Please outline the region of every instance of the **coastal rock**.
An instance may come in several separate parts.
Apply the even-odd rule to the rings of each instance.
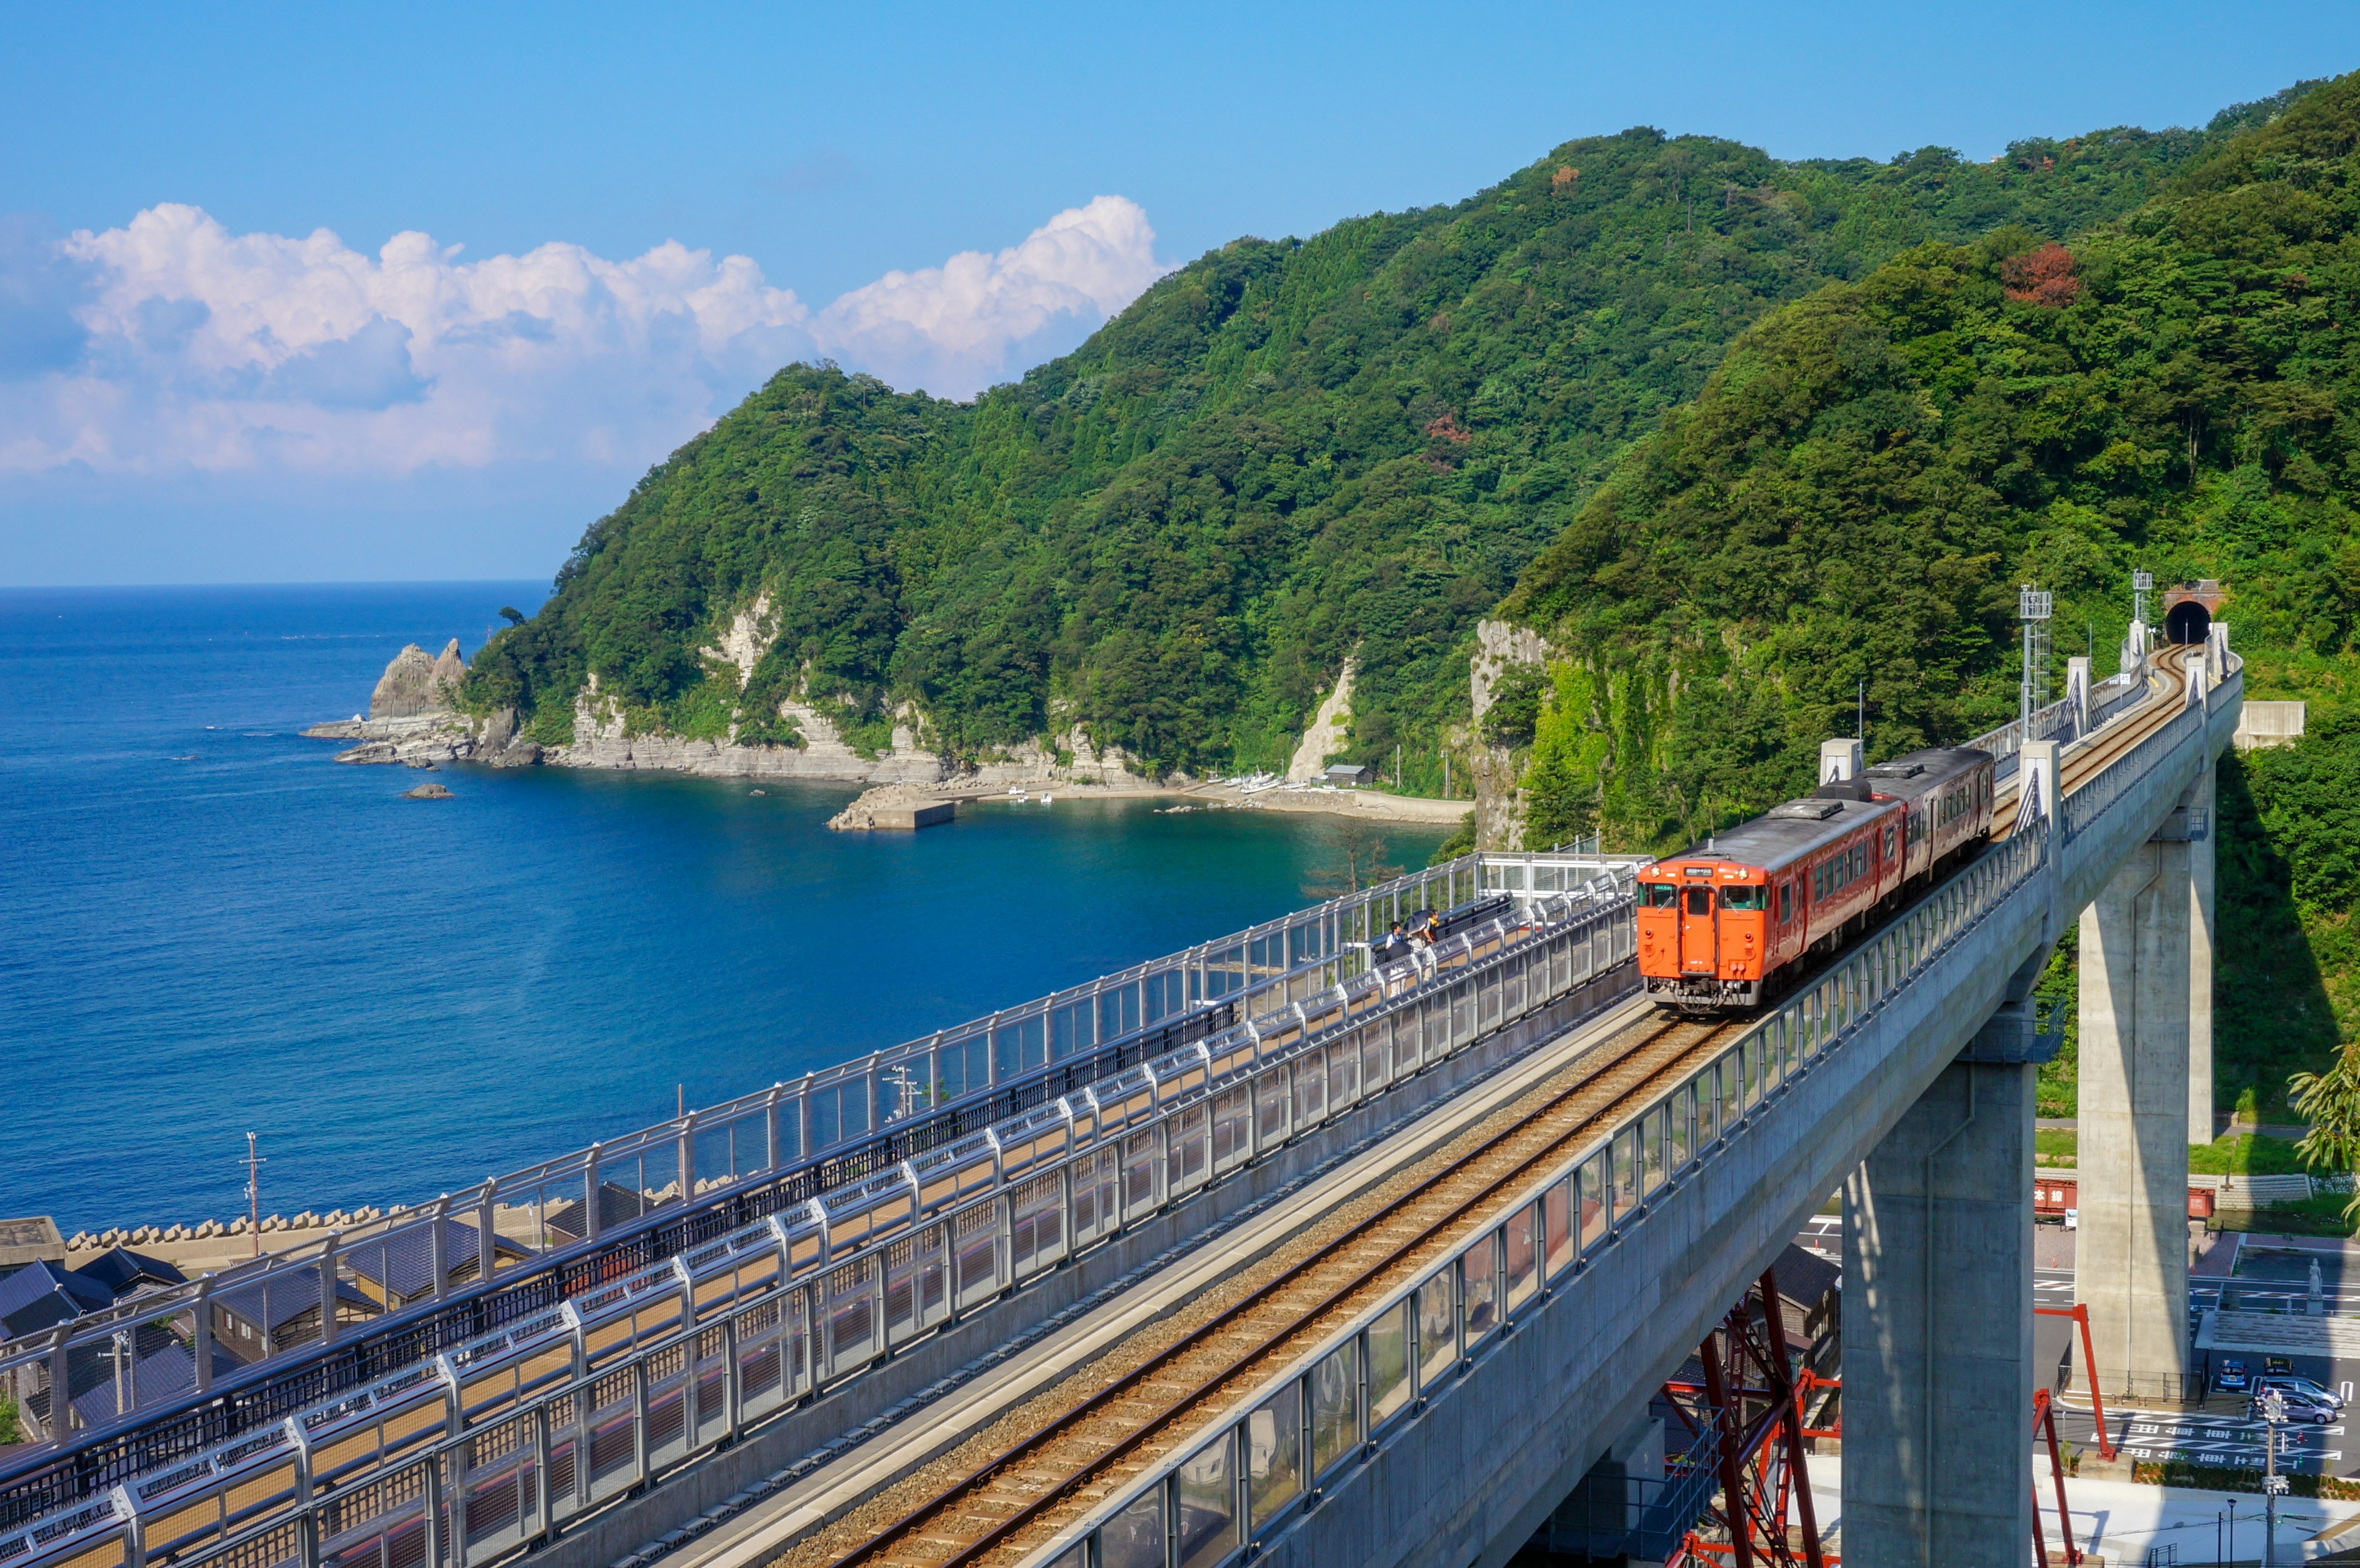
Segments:
[[[541,746],[519,736],[517,714],[513,708],[497,709],[482,720],[475,732],[472,760],[494,767],[536,766],[542,758]]]
[[[426,800],[453,799],[453,792],[440,783],[429,782],[402,793],[400,799]]]
[[[372,719],[403,718],[450,711],[451,693],[464,671],[455,637],[447,645],[439,659],[429,657],[417,644],[406,645],[387,667],[371,695],[368,712]]]

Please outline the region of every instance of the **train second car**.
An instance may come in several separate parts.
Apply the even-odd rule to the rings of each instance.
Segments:
[[[1689,852],[1661,860],[1639,873],[1638,956],[1644,986],[1661,1004],[1687,1012],[1750,1010],[1782,991],[1814,954],[1830,952],[1872,927],[1898,905],[1905,887],[1926,882],[1988,841],[1993,800],[1993,757],[1964,748],[1928,748],[1866,769],[1859,779],[1830,782],[1804,799],[1787,801]]]

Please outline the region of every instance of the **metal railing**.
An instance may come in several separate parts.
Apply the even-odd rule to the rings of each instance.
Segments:
[[[857,1181],[1173,1048],[1365,972],[1369,942],[1391,920],[1480,898],[1487,876],[1529,891],[1636,863],[1579,851],[1539,855],[1469,855],[836,1068],[541,1163],[359,1227],[75,1319],[41,1338],[0,1344],[0,1378],[41,1448],[194,1406],[191,1415],[95,1468],[108,1482],[183,1454],[563,1301],[616,1275],[703,1244],[788,1203]],[[86,1493],[87,1481],[23,1486],[24,1454],[0,1486],[0,1528]],[[264,1389],[252,1368],[284,1364]]]
[[[2243,675],[2240,662],[2211,693],[2202,689],[2201,675],[2191,671],[2181,711],[2060,801],[2059,813],[2067,837],[2078,836],[2152,768],[2155,758],[2174,749],[2208,726],[2212,708],[2242,696]]]
[[[777,1212],[685,1253],[631,1270],[534,1314],[168,1465],[129,1475],[0,1539],[0,1563],[24,1568],[64,1562],[139,1567],[158,1557],[246,1568],[350,1568],[362,1559],[476,1565],[520,1546],[729,1440],[785,1406],[859,1376],[914,1339],[950,1326],[978,1307],[1534,1011],[1584,994],[1600,1003],[1631,990],[1628,867],[1464,930],[1413,960],[1361,974],[862,1182]]]
[[[1962,743],[1965,747],[1985,751],[1996,758],[1995,779],[2012,777],[2026,740],[2059,739],[2069,744],[2087,737],[2147,696],[2149,666],[2143,659],[2136,670],[2113,677],[2090,688],[2088,725],[2080,725],[2070,697],[2034,711],[2028,727],[2023,719],[2013,720]]]
[[[1660,1563],[1671,1557],[1686,1535],[1697,1526],[1721,1486],[1718,1470],[1721,1417],[1708,1410],[1691,1434],[1686,1450],[1666,1457],[1663,1477],[1592,1474],[1584,1479],[1550,1517],[1536,1537],[1551,1554],[1601,1562],[1622,1558]]]

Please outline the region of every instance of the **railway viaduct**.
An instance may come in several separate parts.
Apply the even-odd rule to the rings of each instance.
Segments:
[[[0,1454],[0,1568],[483,1568],[530,1552],[550,1568],[758,1568],[771,1562],[1034,1563],[1062,1568],[1196,1568],[1230,1560],[1459,1567],[1504,1563],[1585,1476],[1625,1461],[1657,1390],[1833,1190],[1845,1195],[1843,1552],[1863,1563],[2021,1563],[2030,1529],[2032,1080],[2044,1049],[2030,992],[2059,937],[2080,924],[2081,1276],[2103,1386],[2171,1399],[2189,1376],[2184,1197],[2188,1144],[2209,1138],[2212,769],[2238,721],[2244,681],[2225,637],[2151,652],[2135,626],[2120,677],[2094,686],[2077,659],[2065,701],[1979,741],[2004,760],[1995,844],[1763,1018],[1728,1028],[1660,1021],[1633,993],[1628,862],[1580,851],[1464,859],[357,1228],[0,1352],[34,1442]],[[1455,929],[1415,964],[1372,970],[1366,943],[1400,910],[1452,908]],[[1705,1473],[1657,1500],[1690,1520]],[[1857,743],[1831,743],[1830,772],[1857,766]]]

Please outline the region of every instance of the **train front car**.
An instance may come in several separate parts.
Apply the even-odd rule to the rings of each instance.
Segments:
[[[1638,960],[1646,988],[1660,1002],[1686,1011],[1719,1011],[1749,1008],[1763,1000],[1765,977],[1772,964],[1768,877],[1763,868],[1710,852],[1666,858],[1641,871],[1637,915]]]
[[[1641,872],[1637,920],[1640,970],[1646,991],[1662,1006],[1691,1014],[1750,1010],[1783,991],[1812,953],[1830,951],[1868,925],[1878,907],[1898,895],[1903,877],[1907,811],[1902,802],[1874,794],[1865,780],[1824,786],[1810,798],[1788,801],[1713,840],[1708,847],[1661,860]]]

